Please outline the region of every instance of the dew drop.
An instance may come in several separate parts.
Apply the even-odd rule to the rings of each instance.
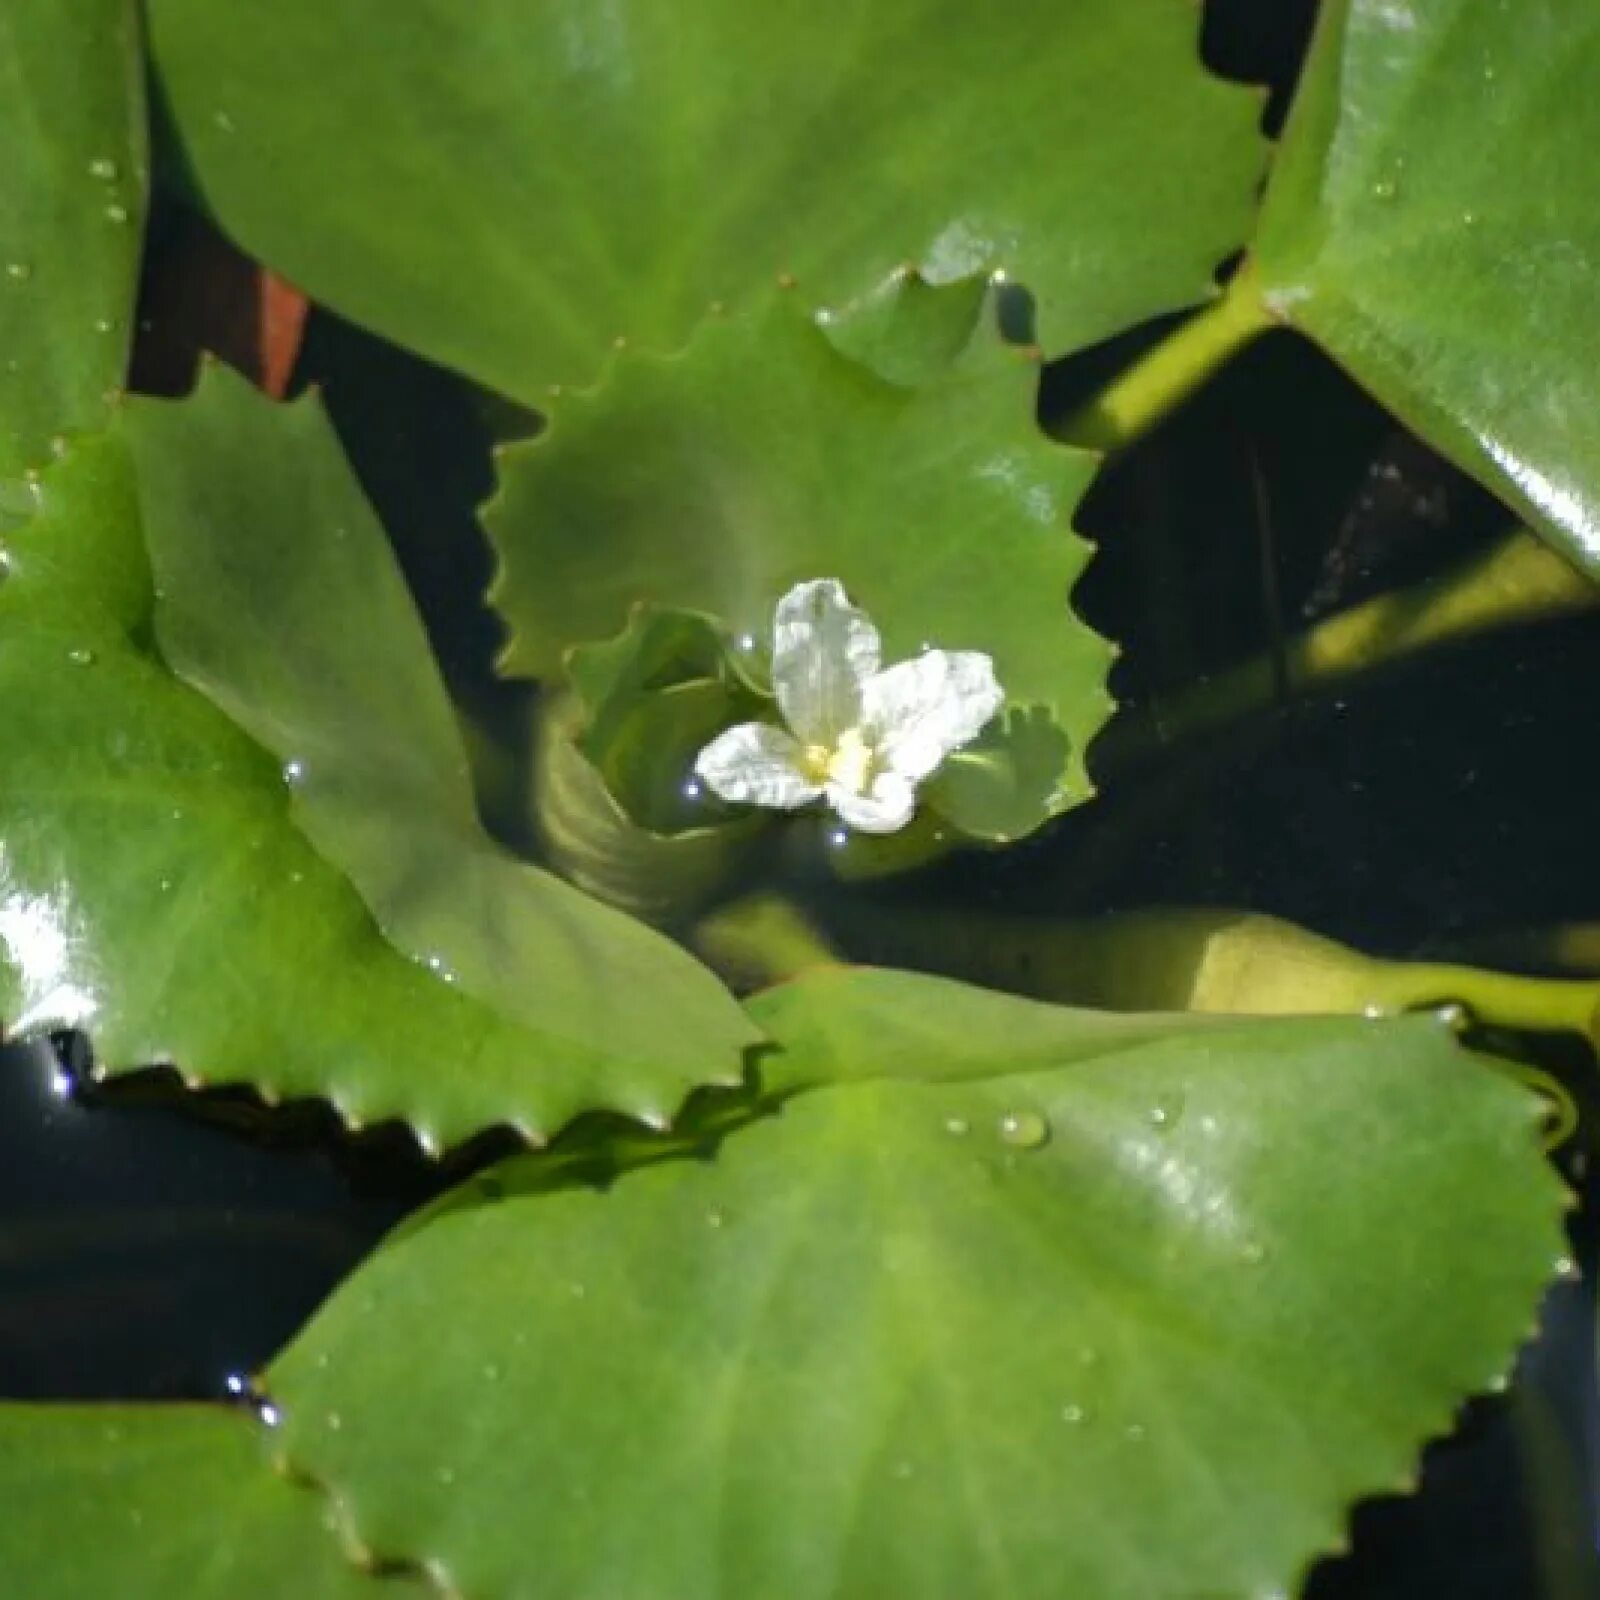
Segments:
[[[115,161],[107,157],[99,157],[89,161],[88,170],[91,176],[103,181],[114,181],[118,176],[119,170]]]
[[[446,1466],[442,1466],[437,1469],[436,1474],[437,1481],[444,1486],[451,1486],[455,1482],[456,1474],[453,1468]]]
[[[756,646],[756,640],[754,634],[746,632],[739,635],[737,641],[738,648],[743,652],[748,653],[753,652]]]
[[[95,320],[93,326],[95,331],[103,335],[112,333],[115,324],[110,319],[100,318]]]
[[[833,829],[828,836],[828,842],[834,849],[843,848],[848,842],[848,833],[843,829]]]
[[[703,797],[704,790],[703,786],[699,780],[692,778],[683,783],[681,791],[684,797],[692,801],[698,800]]]
[[[281,771],[285,783],[292,787],[297,786],[303,782],[306,774],[304,763],[296,759],[286,763]]]
[[[1013,1110],[1002,1115],[999,1126],[1000,1137],[1005,1143],[1019,1149],[1032,1150],[1042,1147],[1049,1140],[1050,1128],[1044,1117],[1034,1110]]]
[[[1266,1260],[1268,1251],[1265,1246],[1258,1241],[1250,1241],[1243,1245],[1240,1251],[1240,1258],[1246,1265],[1260,1265]]]
[[[945,1120],[944,1127],[946,1132],[955,1137],[965,1137],[970,1131],[970,1124],[967,1119],[961,1117],[953,1116]]]
[[[5,270],[8,277],[16,282],[25,282],[32,277],[32,266],[26,261],[14,261],[7,264]]]
[[[93,664],[96,658],[93,651],[84,647],[75,647],[68,650],[67,655],[68,662],[76,666],[88,666]]]
[[[1157,1104],[1148,1111],[1148,1120],[1152,1126],[1158,1129],[1164,1129],[1168,1127],[1171,1121],[1171,1114],[1165,1106]]]
[[[1128,1425],[1124,1431],[1128,1442],[1139,1443],[1145,1439],[1146,1431],[1142,1424],[1134,1423]]]
[[[586,1297],[587,1291],[586,1287],[582,1282],[574,1281],[569,1286],[569,1293],[572,1298],[580,1300]]]
[[[1086,1413],[1084,1408],[1080,1404],[1070,1403],[1062,1407],[1061,1414],[1062,1420],[1070,1425],[1080,1425],[1085,1419]]]
[[[893,1476],[897,1479],[903,1481],[910,1479],[914,1474],[914,1467],[912,1463],[906,1460],[902,1460],[895,1463],[893,1470]]]
[[[106,220],[114,225],[125,225],[129,220],[129,213],[126,207],[119,203],[114,202],[106,206],[103,213]]]
[[[707,1212],[706,1219],[707,1225],[714,1230],[719,1230],[726,1225],[726,1215],[721,1209],[713,1208]]]
[[[256,1414],[263,1425],[269,1428],[275,1428],[281,1424],[281,1413],[277,1406],[270,1402],[262,1402],[257,1408]]]
[[[485,1381],[496,1382],[502,1377],[502,1370],[497,1363],[490,1362],[485,1364],[482,1370]]]
[[[1394,199],[1398,192],[1398,183],[1392,178],[1383,178],[1374,182],[1371,191],[1374,198],[1383,201],[1389,201]]]
[[[331,1411],[326,1414],[325,1421],[327,1428],[331,1431],[336,1432],[342,1430],[342,1415],[336,1411]]]
[[[236,125],[232,117],[226,112],[218,109],[213,115],[213,122],[217,129],[225,133],[231,133],[235,131]]]

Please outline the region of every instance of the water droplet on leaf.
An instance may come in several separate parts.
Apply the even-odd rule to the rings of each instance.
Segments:
[[[1050,1127],[1043,1116],[1033,1110],[1015,1110],[1006,1113],[1000,1118],[999,1130],[1002,1141],[1016,1148],[1030,1150],[1041,1148],[1050,1138]]]

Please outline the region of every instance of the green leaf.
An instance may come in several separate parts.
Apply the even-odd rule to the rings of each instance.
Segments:
[[[135,0],[54,0],[0,8],[0,148],[6,152],[0,183],[0,477],[48,461],[51,441],[60,434],[103,426],[122,376],[132,328],[147,175],[143,95],[144,64]]]
[[[683,952],[551,878],[502,858],[464,815],[441,814],[428,831],[412,806],[444,777],[430,765],[429,740],[441,740],[421,637],[367,514],[350,493],[326,428],[310,404],[279,410],[215,376],[194,405],[141,407],[135,421],[166,592],[154,615],[133,472],[122,439],[87,438],[40,477],[36,516],[7,540],[8,577],[0,587],[0,943],[0,1012],[16,1034],[83,1026],[105,1074],[173,1061],[193,1080],[254,1083],[270,1096],[323,1096],[354,1123],[401,1116],[432,1146],[505,1122],[537,1138],[580,1110],[603,1106],[663,1121],[692,1084],[737,1077],[750,1028],[742,1013]],[[209,634],[184,606],[200,596],[230,640],[214,661],[217,693],[250,687],[257,721],[275,708],[281,734],[306,736],[328,786],[286,784],[281,761],[166,666],[151,643],[156,627],[200,669]],[[369,829],[346,867],[364,871],[388,848],[411,876],[404,904],[384,903],[405,935],[432,928],[464,972],[456,984],[400,952],[320,845],[346,846],[358,824]],[[323,670],[351,742],[338,753],[293,690]],[[496,1000],[475,961],[496,937],[509,968],[497,978],[543,1000]],[[403,711],[416,749],[385,751],[386,717]],[[290,622],[297,600],[320,612],[332,641]],[[222,499],[183,498],[186,461]],[[363,788],[381,755],[392,789]],[[486,944],[452,943],[456,917]],[[371,659],[341,659],[340,631]],[[385,701],[396,684],[413,698]],[[550,993],[563,973],[575,987]]]
[[[890,381],[912,386],[938,378],[966,349],[978,329],[988,301],[988,284],[977,276],[944,285],[933,285],[917,274],[901,270],[883,279],[850,305],[817,312],[816,321],[836,348]]]
[[[1600,15],[1587,0],[1441,0],[1427,5],[1376,0],[1331,0],[1324,10],[1265,206],[1255,255],[1261,295],[1271,312],[1309,333],[1404,422],[1530,518],[1592,572],[1600,572],[1600,338],[1596,330],[1594,283],[1600,268],[1600,213],[1589,201],[1594,150],[1600,143]]]
[[[320,409],[311,400],[276,408],[226,369],[215,367],[189,403],[135,402],[127,415],[157,591],[156,628],[164,659],[279,759],[294,795],[294,818],[320,852],[352,880],[391,942],[527,1033],[531,1071],[585,1090],[597,1103],[644,1108],[658,1120],[705,1074],[735,1080],[750,1031],[721,985],[678,947],[498,848],[479,821],[464,743],[422,626],[385,539]]]
[[[1432,1019],[1196,1022],[1069,1012],[905,974],[859,970],[815,974],[759,999],[755,1015],[784,1049],[762,1066],[769,1085],[802,1091],[703,1158],[658,1161],[600,1187],[548,1187],[546,1158],[501,1167],[504,1200],[450,1205],[365,1266],[271,1371],[290,1463],[325,1483],[370,1546],[418,1560],[472,1596],[784,1596],[788,1600],[876,1600],[885,1595],[1123,1599],[1286,1593],[1314,1554],[1337,1542],[1352,1498],[1403,1483],[1420,1440],[1447,1427],[1460,1396],[1502,1375],[1561,1246],[1559,1185],[1536,1153],[1532,1099],[1465,1056]]]
[[[400,1575],[377,1581],[344,1552],[327,1524],[328,1508],[314,1488],[293,1484],[267,1467],[259,1428],[245,1413],[188,1405],[11,1405],[0,1406],[0,1563],[10,1592],[26,1600],[245,1600],[418,1600],[432,1592],[418,1580]]]
[[[1214,265],[1243,240],[1260,166],[1257,96],[1208,77],[1196,57],[1197,14],[1186,0],[1082,0],[1067,9],[1038,2],[982,12],[950,0],[893,0],[851,10],[791,4],[752,11],[740,0],[549,0],[412,0],[400,17],[386,0],[281,0],[262,10],[199,0],[156,0],[148,7],[153,54],[178,130],[207,201],[244,247],[344,314],[525,401],[542,406],[549,384],[593,381],[613,340],[676,349],[713,301],[740,306],[782,272],[798,275],[813,303],[848,301],[905,264],[940,282],[1002,267],[1037,296],[1039,339],[1055,355],[1157,312],[1209,296]],[[361,95],[349,93],[352,62],[360,62]]]
[[[674,358],[624,354],[599,390],[563,397],[540,438],[504,452],[500,493],[485,518],[502,561],[493,597],[514,631],[504,660],[509,671],[556,678],[571,645],[615,634],[637,600],[714,615],[734,635],[767,642],[775,602],[796,581],[836,576],[882,628],[887,661],[911,656],[924,644],[990,652],[1011,707],[1043,707],[1061,739],[1049,784],[1033,788],[1030,825],[1088,795],[1082,751],[1111,708],[1104,684],[1111,648],[1070,610],[1068,596],[1088,554],[1068,521],[1097,458],[1046,441],[1034,422],[1035,362],[984,327],[939,378],[912,389],[880,378],[837,350],[794,301],[780,292],[752,316],[710,319],[687,351]]]

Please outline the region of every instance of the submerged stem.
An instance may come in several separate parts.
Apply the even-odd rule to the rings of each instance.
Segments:
[[[1117,449],[1133,441],[1174,409],[1229,358],[1275,324],[1263,303],[1248,261],[1230,280],[1218,299],[1177,328],[1054,431],[1067,443],[1104,451]]]
[[[1365,674],[1405,661],[1430,649],[1512,626],[1600,608],[1600,587],[1531,533],[1518,530],[1471,560],[1416,585],[1380,595],[1323,620],[1288,643],[1283,663],[1290,689],[1301,694],[1327,692]],[[1096,764],[1102,772],[1273,704],[1278,698],[1279,670],[1265,654],[1198,683],[1159,706],[1115,721],[1095,745]]]

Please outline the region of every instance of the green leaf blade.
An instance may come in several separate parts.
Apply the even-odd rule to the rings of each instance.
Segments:
[[[16,1592],[33,1600],[83,1600],[92,1595],[120,1600],[168,1600],[179,1593],[193,1600],[419,1600],[431,1591],[418,1578],[397,1575],[378,1580],[341,1549],[316,1490],[289,1482],[269,1466],[262,1430],[242,1411],[187,1405],[0,1405],[0,1562]]]
[[[104,425],[120,385],[131,340],[147,176],[143,89],[144,67],[137,6],[130,0],[62,0],[52,4],[8,7],[0,18],[0,146],[8,154],[0,192],[0,478],[47,463],[55,437]]]
[[[550,385],[593,382],[614,339],[664,351],[678,348],[713,301],[741,307],[782,273],[797,275],[814,304],[847,301],[908,263],[938,282],[1003,268],[1036,294],[1041,338],[1053,355],[1212,292],[1212,270],[1244,234],[1261,157],[1256,96],[1208,77],[1197,59],[1195,13],[1181,0],[1087,0],[1068,11],[1034,3],[985,17],[945,0],[898,0],[849,13],[785,4],[753,16],[735,0],[631,0],[598,13],[583,0],[534,6],[498,0],[464,11],[449,0],[412,4],[401,18],[379,0],[327,8],[296,0],[244,17],[206,0],[159,0],[149,9],[153,56],[204,195],[245,247],[342,312],[530,404],[543,405]],[[363,61],[361,108],[343,91],[352,58]]]
[[[1399,8],[1367,0],[1343,0],[1325,9],[1267,197],[1254,250],[1264,301],[1276,314],[1308,333],[1416,432],[1500,495],[1591,574],[1600,570],[1600,346],[1593,332],[1600,224],[1587,200],[1600,114],[1591,86],[1600,66],[1600,22],[1583,0],[1548,0],[1509,8],[1484,0]]]
[[[783,1593],[798,1600],[901,1594],[1132,1600],[1154,1594],[1283,1592],[1337,1538],[1350,1500],[1401,1481],[1422,1439],[1447,1427],[1458,1399],[1502,1374],[1560,1247],[1560,1188],[1537,1154],[1530,1098],[1463,1056],[1433,1020],[1185,1024],[1169,1019],[1096,1018],[900,974],[838,970],[789,984],[754,1003],[759,1022],[783,1046],[769,1070],[815,1087],[726,1139],[711,1160],[672,1160],[627,1173],[606,1189],[541,1187],[537,1160],[502,1168],[505,1200],[447,1209],[375,1259],[273,1368],[290,1460],[329,1484],[367,1541],[426,1561],[462,1591],[493,1597]],[[443,1301],[471,1311],[431,1337],[428,1373],[377,1336]]]
[[[498,982],[510,984],[529,949],[577,942],[584,987],[553,997],[537,1017],[450,983],[384,937],[368,904],[304,829],[280,757],[269,753],[203,695],[175,678],[153,649],[161,615],[210,569],[202,559],[156,602],[140,524],[140,486],[122,438],[85,438],[39,478],[35,515],[7,539],[8,576],[0,588],[0,751],[9,778],[0,801],[0,1002],[9,1032],[81,1027],[91,1035],[98,1071],[109,1075],[170,1062],[195,1082],[255,1083],[268,1098],[320,1096],[354,1124],[401,1117],[433,1148],[501,1123],[541,1139],[581,1110],[604,1107],[665,1122],[692,1085],[737,1077],[752,1030],[740,1010],[678,950],[630,923],[617,950],[604,909],[440,823],[439,850],[454,849],[460,898],[440,908],[511,953]],[[208,439],[207,464],[253,448],[271,464],[270,436],[284,414],[254,399],[256,427]],[[374,625],[363,634],[369,676],[406,671],[403,635]],[[240,559],[243,534],[260,533],[269,552],[298,535],[240,518],[229,540],[202,539],[214,561]],[[633,1017],[584,1016],[582,1006],[608,974],[626,987]],[[246,623],[264,594],[233,610],[238,651],[293,649],[294,630],[253,641]],[[521,895],[553,896],[572,921],[532,932]],[[406,839],[402,812],[389,847],[425,878],[427,835]],[[182,539],[172,502],[162,510],[166,540]],[[319,570],[310,554],[280,571],[303,577]],[[533,995],[551,976],[536,965],[524,969]],[[301,469],[314,477],[316,450],[302,437]],[[643,1016],[659,1000],[664,1021],[653,1032]],[[206,432],[199,424],[177,449],[189,451]],[[324,526],[318,518],[297,536],[315,541]],[[370,588],[383,593],[381,562]]]
[[[550,1046],[560,1076],[589,1075],[599,1101],[642,1109],[659,1122],[708,1069],[734,1081],[752,1035],[720,983],[668,941],[498,848],[479,823],[461,735],[418,616],[385,541],[320,409],[308,400],[277,408],[218,366],[188,403],[134,402],[125,423],[137,463],[157,591],[155,626],[165,659],[283,763],[300,825],[323,855],[351,878],[391,942]],[[610,997],[620,988],[634,1003],[617,1007]]]

